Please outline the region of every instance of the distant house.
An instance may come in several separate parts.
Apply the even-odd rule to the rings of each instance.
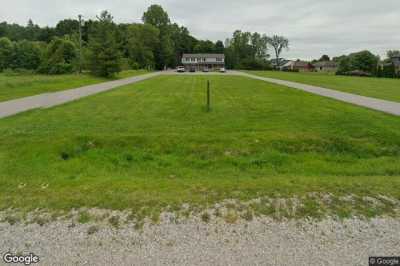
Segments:
[[[296,61],[290,61],[281,67],[281,70],[286,71],[291,71],[306,72],[310,72],[314,70],[314,69],[313,65],[305,61],[298,60]]]
[[[197,71],[210,70],[208,71],[218,70],[222,68],[225,68],[225,58],[224,54],[183,54],[182,59],[182,63],[186,70],[186,71],[190,71],[193,70]]]
[[[391,60],[393,64],[395,67],[397,73],[400,74],[400,56],[395,56],[391,58]]]
[[[324,61],[322,62],[318,62],[314,64],[313,65],[316,71],[319,72],[337,72],[338,68],[338,64],[336,62],[332,61]]]
[[[289,60],[282,58],[278,58],[278,64],[276,59],[271,59],[270,61],[271,67],[275,69],[280,68],[290,61],[291,60]]]

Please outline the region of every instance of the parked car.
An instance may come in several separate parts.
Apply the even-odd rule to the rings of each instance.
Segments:
[[[224,68],[220,68],[220,72],[223,73],[227,72],[226,71],[226,69]]]
[[[177,72],[182,73],[186,72],[185,67],[181,66],[178,66],[177,68]]]
[[[204,69],[203,67],[203,72],[209,72],[209,70],[206,66]]]

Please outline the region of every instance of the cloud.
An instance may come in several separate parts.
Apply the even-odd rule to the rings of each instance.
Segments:
[[[324,54],[335,56],[361,50],[368,49],[377,54],[384,55],[386,50],[393,49],[400,49],[400,37],[398,33],[400,22],[400,1],[396,0],[354,0],[350,1],[342,0],[331,1],[325,0],[251,0],[243,1],[221,0],[217,1],[213,0],[164,0],[156,1],[120,0],[109,1],[105,0],[43,0],[39,1],[35,0],[3,0],[0,12],[0,19],[25,25],[29,18],[40,25],[49,25],[54,26],[60,19],[75,17],[79,14],[83,14],[86,19],[93,18],[102,10],[109,10],[118,22],[139,22],[144,11],[152,4],[160,4],[167,10],[172,20],[187,27],[193,35],[201,39],[222,40],[231,36],[232,32],[238,29],[246,31],[256,31],[270,35],[275,33],[287,36],[291,42],[291,48],[289,52],[285,53],[285,57],[309,59],[318,57]]]

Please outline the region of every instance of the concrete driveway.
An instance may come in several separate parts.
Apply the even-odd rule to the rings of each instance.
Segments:
[[[315,86],[294,82],[276,79],[262,77],[242,72],[234,71],[232,74],[238,75],[250,78],[264,81],[304,91],[326,97],[335,99],[344,102],[353,104],[375,110],[387,113],[398,116],[400,116],[400,103],[384,100],[363,96],[353,94]]]
[[[272,83],[300,90],[345,102],[398,116],[400,116],[400,103],[377,99],[334,90],[295,82],[263,77],[258,76],[238,71],[228,71],[225,73],[212,72],[206,73],[202,72],[188,73],[178,73],[174,71],[166,71],[164,72],[156,72],[124,79],[97,84],[74,89],[51,93],[44,94],[3,102],[0,103],[0,118],[11,116],[22,112],[38,108],[47,108],[59,105],[85,97],[126,85],[131,84],[161,75],[184,75],[182,76],[198,75],[205,76],[210,75],[227,76],[231,75],[240,76]]]
[[[53,93],[48,93],[27,97],[4,102],[0,102],[0,118],[11,116],[23,112],[39,108],[47,108],[59,105],[92,95],[110,90],[122,86],[134,83],[160,75],[161,72],[156,72],[137,76],[103,83],[86,86],[79,88],[61,91]]]

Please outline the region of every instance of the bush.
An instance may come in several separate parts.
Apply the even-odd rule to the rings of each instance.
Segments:
[[[360,52],[351,54],[348,56],[343,56],[339,62],[338,72],[335,74],[340,75],[347,75],[368,76],[372,76],[373,74],[377,75],[378,63],[379,60],[377,56],[373,55],[370,51],[362,51]]]
[[[299,69],[295,69],[283,68],[282,71],[287,72],[292,72],[296,73],[300,72]]]
[[[272,69],[269,63],[265,61],[261,60],[251,59],[245,59],[240,62],[239,67],[240,69],[249,70],[270,70]]]
[[[34,42],[26,41],[22,41],[14,44],[13,46],[13,50],[10,64],[10,68],[14,69],[18,69],[37,70],[41,62],[42,54],[42,50],[38,43]]]
[[[131,69],[136,70],[140,69],[140,67],[139,63],[135,62],[130,62],[130,65]]]
[[[53,74],[59,74],[72,73],[74,70],[74,64],[77,57],[77,50],[74,43],[68,40],[59,38],[54,38],[47,47],[43,62],[40,67],[39,70],[40,73]]]
[[[370,77],[373,75],[369,73],[361,70],[353,70],[355,71],[351,71],[343,73],[342,75],[353,76],[366,77]]]
[[[32,70],[31,70],[20,68],[13,69],[9,68],[3,70],[3,74],[7,76],[13,76],[26,75],[30,75],[36,73]]]

